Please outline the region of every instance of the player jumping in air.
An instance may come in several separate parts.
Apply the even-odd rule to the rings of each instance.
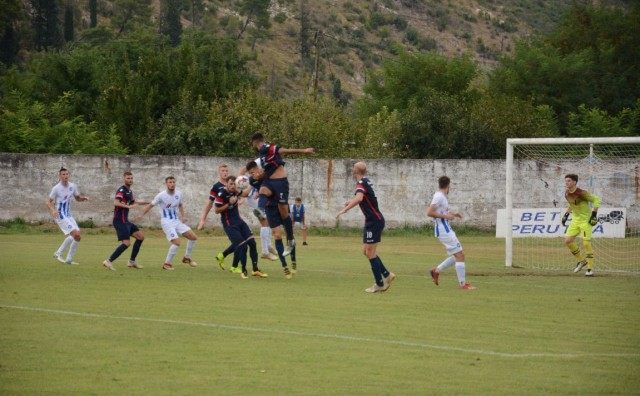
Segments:
[[[593,276],[593,260],[594,262],[593,248],[591,244],[592,227],[598,223],[597,212],[601,201],[599,197],[577,187],[578,177],[576,174],[567,174],[565,177],[565,198],[568,202],[569,206],[562,218],[562,224],[564,227],[570,214],[572,218],[565,234],[565,243],[571,252],[578,261],[574,270],[575,273],[579,272],[586,264],[587,267],[586,276]],[[582,238],[583,245],[586,255],[581,251],[575,240],[579,234]]]

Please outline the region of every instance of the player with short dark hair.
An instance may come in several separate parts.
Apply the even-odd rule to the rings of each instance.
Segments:
[[[562,219],[562,225],[565,226],[566,222],[571,214],[571,220],[565,234],[565,238],[564,242],[570,251],[578,261],[574,269],[575,273],[579,272],[586,264],[587,267],[586,276],[593,276],[593,268],[594,254],[591,242],[592,232],[592,227],[598,223],[597,212],[601,202],[600,198],[594,194],[577,187],[578,179],[578,174],[567,174],[565,177],[565,198],[569,205]],[[586,258],[575,241],[579,234],[582,238],[583,246],[586,254]]]
[[[91,200],[89,197],[81,195],[75,183],[69,182],[69,171],[63,167],[59,171],[59,182],[52,189],[46,203],[48,208],[52,214],[54,219],[66,237],[65,239],[53,256],[57,260],[66,264],[78,265],[73,260],[78,245],[81,239],[80,229],[71,212],[71,203],[73,198],[78,202]],[[65,259],[60,258],[68,246],[70,248]]]
[[[374,285],[364,290],[369,293],[383,292],[389,289],[396,276],[395,274],[387,270],[382,261],[376,253],[377,245],[381,240],[382,232],[385,226],[385,220],[379,209],[377,198],[373,189],[373,183],[366,177],[367,171],[365,162],[359,162],[354,165],[352,172],[357,182],[354,198],[345,202],[344,207],[337,213],[336,218],[337,218],[355,206],[359,206],[365,217],[363,241],[364,245],[363,253],[369,260],[375,281]]]
[[[434,218],[434,229],[435,235],[445,247],[450,256],[436,267],[430,270],[430,274],[435,284],[439,286],[439,274],[445,269],[455,264],[455,267],[458,279],[458,288],[472,291],[475,287],[466,282],[466,271],[464,251],[454,231],[448,222],[456,218],[462,218],[461,214],[449,210],[448,200],[447,196],[450,191],[450,178],[446,176],[441,176],[438,180],[439,191],[434,194],[430,205],[427,210],[427,216]]]
[[[216,198],[225,187],[227,178],[229,174],[229,168],[227,164],[223,163],[218,165],[218,180],[213,185],[210,191],[203,213],[197,226],[198,231],[199,230],[203,229],[206,222],[207,217],[213,206]],[[225,270],[224,259],[236,249],[232,244],[226,248],[223,252],[219,252],[216,256],[219,265],[222,270]],[[236,266],[230,267],[230,272],[235,273],[239,273],[242,271]]]
[[[149,204],[149,201],[136,201],[132,190],[131,189],[134,179],[132,172],[127,171],[123,173],[124,183],[117,191],[114,201],[114,209],[113,224],[118,239],[121,243],[108,259],[104,260],[102,264],[106,269],[114,271],[113,263],[130,245],[130,237],[133,236],[136,240],[134,243],[130,258],[128,262],[128,268],[141,269],[144,267],[137,263],[136,259],[144,239],[144,235],[135,224],[131,223],[128,218],[129,210],[137,206]]]
[[[235,177],[227,176],[225,188],[215,199],[215,212],[220,215],[221,222],[224,230],[234,247],[234,266],[237,266],[237,260],[242,265],[241,277],[246,280],[248,277],[246,266],[247,262],[247,248],[248,246],[252,264],[252,276],[263,278],[269,277],[258,268],[258,256],[256,244],[253,234],[245,221],[241,218],[238,210],[239,196],[236,188]]]
[[[189,226],[185,224],[186,219],[182,202],[183,195],[181,191],[176,190],[176,179],[172,176],[165,177],[166,190],[159,193],[153,199],[144,209],[142,213],[134,219],[138,221],[142,219],[144,215],[150,211],[153,206],[158,206],[161,217],[161,226],[167,238],[171,245],[162,267],[165,270],[173,270],[172,261],[180,245],[180,235],[184,236],[188,240],[185,254],[182,260],[182,262],[196,268],[197,263],[191,259],[191,252],[197,240],[197,236]]]

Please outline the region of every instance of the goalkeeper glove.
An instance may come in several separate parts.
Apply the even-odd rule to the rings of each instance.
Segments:
[[[589,223],[591,226],[595,226],[598,222],[597,216],[597,212],[596,211],[592,211],[591,218],[590,216]]]
[[[569,216],[569,212],[565,212],[565,214],[563,215],[561,223],[562,223],[562,226],[565,226],[565,224]]]

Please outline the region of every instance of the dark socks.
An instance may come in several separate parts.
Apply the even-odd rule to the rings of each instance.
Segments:
[[[381,263],[377,256],[374,258],[369,260],[376,284],[381,287],[384,285],[380,266]]]
[[[133,245],[133,248],[131,254],[130,260],[135,261],[136,258],[139,252],[143,240],[136,240]]]
[[[109,258],[109,261],[112,262],[116,260],[128,247],[128,246],[124,244],[120,244],[122,245],[118,246]]]

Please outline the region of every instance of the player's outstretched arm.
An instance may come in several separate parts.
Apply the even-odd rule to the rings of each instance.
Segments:
[[[134,220],[137,221],[141,220],[151,209],[154,206],[150,203],[146,205],[142,213],[135,217]]]
[[[362,192],[358,192],[351,200],[345,202],[345,204],[343,208],[337,213],[336,218],[337,218],[351,209],[356,206],[360,204],[364,197],[364,195]]]
[[[280,154],[314,154],[315,152],[314,148],[295,149],[289,148],[280,148],[279,151]]]
[[[204,226],[209,213],[213,205],[213,200],[212,202],[209,198],[206,204],[202,215],[198,223],[197,228],[198,230],[202,230]]]

